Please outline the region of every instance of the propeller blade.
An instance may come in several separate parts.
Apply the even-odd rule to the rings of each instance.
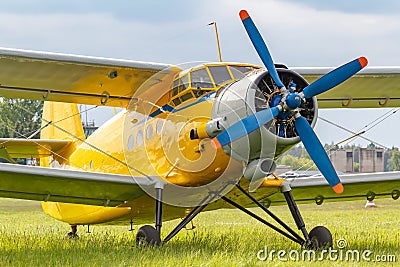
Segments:
[[[239,139],[249,134],[259,128],[263,125],[271,120],[279,114],[280,110],[278,106],[259,111],[235,123],[219,134],[214,138],[212,140],[214,147],[218,148],[222,147]]]
[[[251,18],[246,10],[241,10],[239,15],[246,30],[248,35],[250,38],[259,56],[263,62],[277,86],[280,88],[284,87],[284,86],[279,77],[274,64],[270,53],[262,37]]]
[[[348,79],[365,67],[369,63],[365,57],[360,57],[333,70],[306,87],[303,91],[305,98],[310,98],[317,95],[322,93],[340,84]]]
[[[310,125],[304,117],[300,116],[295,119],[295,124],[296,130],[300,137],[305,147],[311,158],[335,192],[339,194],[343,193],[343,186],[330,160],[318,138]]]

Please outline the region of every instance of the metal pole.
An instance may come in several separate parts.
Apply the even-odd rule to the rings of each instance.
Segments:
[[[217,27],[217,23],[215,21],[208,24],[209,25],[214,25],[214,27],[216,35],[216,41],[218,49],[218,53],[219,61],[222,62],[222,59],[220,45],[218,31]]]

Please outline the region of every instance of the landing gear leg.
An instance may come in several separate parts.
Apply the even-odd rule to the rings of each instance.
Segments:
[[[292,215],[298,229],[301,230],[306,241],[304,245],[310,248],[317,249],[327,247],[332,247],[332,236],[329,230],[322,226],[318,226],[314,228],[308,233],[305,227],[305,224],[291,192],[291,189],[289,184],[285,182],[281,186],[281,190],[284,195],[290,211]]]
[[[159,235],[159,237],[161,233],[162,221],[162,188],[156,188],[156,207],[155,224],[155,228]]]
[[[66,237],[69,238],[77,238],[79,237],[77,233],[77,225],[71,225],[71,232],[67,233]]]
[[[155,227],[148,225],[142,226],[138,231],[136,237],[136,244],[139,245],[146,245],[157,246],[161,244],[161,238],[160,238],[162,223],[162,195],[163,185],[161,184],[157,184],[155,189],[156,191],[156,206],[155,223]]]
[[[297,226],[299,230],[301,230],[306,241],[307,243],[309,240],[309,236],[307,231],[305,227],[305,224],[303,220],[299,210],[293,197],[291,193],[291,189],[289,184],[285,182],[281,186],[282,193],[283,193],[290,211]]]
[[[229,185],[227,184],[220,189],[220,191],[212,192],[209,193],[204,199],[199,202],[198,206],[195,207],[171,232],[163,241],[163,244],[167,242],[171,239],[177,234],[189,223],[210,203],[217,197],[218,197],[221,192]]]

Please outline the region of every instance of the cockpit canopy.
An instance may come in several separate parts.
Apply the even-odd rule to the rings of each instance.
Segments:
[[[227,84],[242,78],[248,73],[261,67],[248,64],[222,63],[214,63],[212,64],[206,64],[182,72],[177,75],[174,80],[173,85],[171,99],[171,105],[176,106],[185,101],[192,98],[197,98],[208,92],[217,90]]]

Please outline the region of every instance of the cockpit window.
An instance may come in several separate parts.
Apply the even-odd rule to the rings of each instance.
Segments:
[[[221,88],[234,81],[242,78],[254,69],[258,69],[258,66],[248,65],[236,65],[235,63],[225,64],[217,64],[207,64],[189,69],[175,76],[172,87],[172,92],[170,96],[169,104],[175,107],[188,100],[201,97],[210,92],[216,91]]]
[[[180,80],[179,91],[180,92],[181,92],[187,88],[188,88],[188,75],[183,76]]]
[[[175,79],[173,83],[172,95],[174,96],[181,92],[187,88],[188,88],[188,75],[186,75],[178,79]]]
[[[252,71],[251,67],[247,66],[230,66],[231,70],[232,73],[235,79],[240,79],[244,77],[248,72]]]
[[[232,79],[228,71],[226,66],[209,66],[209,68],[210,72],[213,77],[214,81],[216,84],[216,86],[218,86],[228,81],[232,80]]]
[[[178,88],[180,79],[179,81],[179,79],[175,79],[173,83],[172,95],[174,96],[178,94]]]
[[[205,68],[201,68],[201,69],[194,71],[190,73],[191,77],[191,83],[192,87],[197,88],[213,88],[214,86],[206,69]]]

